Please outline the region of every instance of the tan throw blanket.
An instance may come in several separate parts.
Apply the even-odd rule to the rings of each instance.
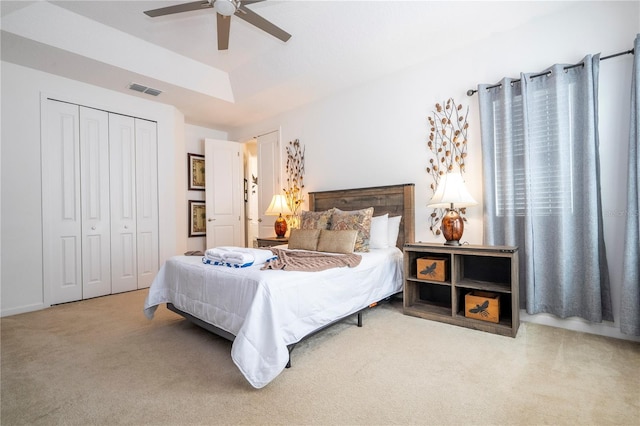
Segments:
[[[269,269],[275,270],[298,271],[319,271],[339,267],[356,267],[361,261],[361,256],[356,254],[325,254],[320,252],[304,251],[294,251],[276,248],[269,248],[278,258],[270,261],[269,261],[260,269],[264,270]]]

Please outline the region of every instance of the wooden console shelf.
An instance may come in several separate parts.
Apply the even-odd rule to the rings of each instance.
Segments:
[[[474,245],[446,246],[442,244],[413,243],[404,245],[404,314],[507,336],[515,337],[519,327],[519,295],[518,248],[509,246],[482,246]],[[497,323],[480,320],[465,316],[465,296],[472,291],[480,291],[493,293],[499,296],[499,318]],[[418,258],[426,258],[444,260],[445,281],[418,278],[417,262]]]

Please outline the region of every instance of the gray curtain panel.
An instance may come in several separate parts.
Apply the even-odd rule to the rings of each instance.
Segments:
[[[631,114],[629,147],[627,208],[624,257],[623,262],[623,277],[621,298],[620,327],[621,332],[630,335],[640,335],[640,226],[640,187],[639,180],[640,158],[639,140],[640,128],[640,33],[636,38],[634,44],[634,57],[631,94]]]
[[[593,322],[612,321],[609,275],[604,244],[600,192],[597,111],[599,56],[588,55],[581,66],[569,68],[565,65],[555,65],[540,73],[521,74],[520,81],[504,78],[499,87],[478,86],[482,137],[484,196],[484,244],[518,246],[520,250],[520,301],[529,314],[549,313],[562,318],[577,316]]]

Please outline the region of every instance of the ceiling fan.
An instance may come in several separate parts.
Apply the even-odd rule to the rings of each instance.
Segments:
[[[217,13],[217,32],[218,50],[228,50],[230,27],[230,19],[232,15],[236,16],[279,39],[285,42],[292,36],[246,7],[247,5],[259,2],[265,0],[202,0],[147,11],[143,12],[150,17],[155,17],[184,12],[209,8],[213,8]]]

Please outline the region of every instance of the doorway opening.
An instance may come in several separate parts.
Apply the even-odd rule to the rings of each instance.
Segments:
[[[257,140],[254,138],[244,143],[244,189],[245,211],[245,231],[246,239],[245,243],[246,247],[257,247],[257,239],[259,232],[259,204],[258,187],[259,183],[258,176],[258,163]]]

